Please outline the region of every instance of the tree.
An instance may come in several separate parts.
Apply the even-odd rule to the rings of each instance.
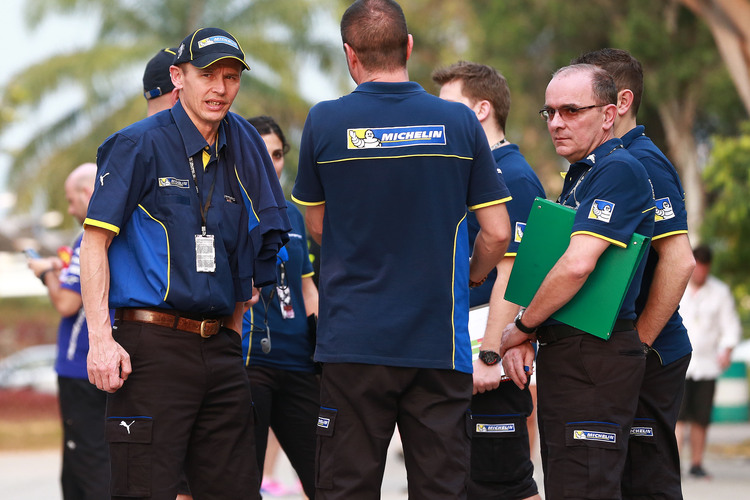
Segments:
[[[288,127],[301,127],[309,105],[300,95],[302,74],[297,70],[306,58],[313,58],[324,68],[337,61],[332,54],[339,48],[313,32],[312,28],[331,3],[323,0],[276,1],[272,0],[195,0],[189,2],[163,0],[28,0],[26,14],[32,28],[47,16],[58,14],[84,14],[99,24],[94,45],[68,54],[57,54],[14,75],[3,90],[0,111],[0,134],[32,113],[39,113],[45,100],[60,96],[63,89],[76,89],[82,96],[66,114],[51,124],[37,129],[33,138],[12,153],[11,180],[18,194],[20,207],[27,207],[39,193],[48,195],[51,206],[61,209],[65,206],[60,187],[73,165],[94,160],[97,147],[111,133],[145,116],[145,105],[141,93],[140,76],[147,60],[162,47],[176,47],[186,35],[201,26],[217,26],[228,30],[241,42],[252,70],[244,75],[241,91],[232,110],[243,115],[271,114]]]
[[[679,0],[689,8],[708,25],[721,55],[729,71],[748,114],[750,114],[750,1],[746,0]]]
[[[490,64],[501,70],[509,80],[513,98],[509,122],[509,137],[519,143],[552,195],[561,188],[558,172],[564,167],[554,154],[542,122],[538,120],[536,112],[543,103],[545,89],[552,72],[581,53],[605,47],[626,48],[643,63],[645,75],[645,92],[638,123],[645,124],[648,132],[670,157],[680,173],[686,190],[691,227],[698,229],[704,209],[704,200],[698,160],[697,134],[703,139],[717,131],[717,127],[738,122],[728,100],[737,105],[737,95],[726,86],[730,81],[706,26],[676,0],[632,0],[628,2],[613,0],[595,0],[582,9],[580,3],[549,0],[509,0],[502,2],[470,0],[478,27],[469,33],[471,43],[467,56],[474,60]]]
[[[730,284],[736,297],[740,299],[740,311],[746,324],[750,319],[748,315],[750,300],[750,268],[746,265],[750,257],[750,248],[747,244],[750,239],[750,206],[747,202],[747,194],[750,190],[750,122],[746,122],[741,133],[734,136],[714,137],[712,155],[703,176],[710,203],[707,210],[701,234],[703,240],[710,243],[715,251],[715,271]]]

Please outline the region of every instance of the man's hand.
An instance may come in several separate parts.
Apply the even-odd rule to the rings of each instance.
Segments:
[[[503,330],[500,350],[499,351],[501,358],[504,358],[506,351],[512,348],[530,340],[534,338],[533,337],[520,331],[516,326],[515,323],[509,323]]]
[[[27,261],[28,266],[38,279],[43,272],[50,270],[57,271],[62,270],[63,264],[60,258],[54,257],[50,257],[46,258],[28,258]]]
[[[518,387],[523,390],[528,382],[528,378],[533,372],[533,366],[535,355],[534,348],[529,341],[508,349],[503,357],[502,362],[506,374]]]
[[[90,344],[87,359],[87,369],[90,382],[96,385],[101,390],[112,393],[119,389],[132,371],[129,354],[113,339],[110,330],[109,334],[99,336],[90,336]]]
[[[502,365],[499,363],[489,366],[480,360],[476,359],[473,363],[473,394],[482,393],[496,389],[499,385],[502,374]]]

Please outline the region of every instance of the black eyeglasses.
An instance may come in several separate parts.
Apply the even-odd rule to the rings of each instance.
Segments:
[[[570,105],[562,106],[558,108],[554,108],[546,106],[539,111],[540,117],[546,121],[549,121],[553,119],[556,113],[560,112],[560,117],[564,120],[568,120],[577,116],[579,112],[594,108],[607,106],[609,104],[601,104],[597,105],[593,105],[582,107],[578,107]]]

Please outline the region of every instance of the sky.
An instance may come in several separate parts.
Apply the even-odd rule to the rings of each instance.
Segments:
[[[64,53],[91,44],[95,38],[96,22],[79,14],[75,16],[51,16],[34,29],[29,28],[24,20],[23,11],[25,0],[3,0],[3,14],[1,23],[5,40],[10,40],[21,50],[7,50],[3,53],[4,71],[0,73],[0,86],[4,86],[13,74],[32,63],[42,60],[56,53]],[[29,123],[21,123],[0,136],[0,216],[4,215],[12,205],[14,197],[6,188],[10,157],[3,151],[23,143],[33,131]],[[301,90],[302,95],[313,103],[325,99],[331,99],[338,96],[337,92],[326,80],[324,76],[310,67],[302,68],[309,73],[303,80],[306,84]],[[34,119],[50,121],[68,109],[63,105],[78,97],[74,95],[52,99]],[[337,37],[337,29],[330,30],[326,25],[325,30],[332,33]]]
[[[24,0],[3,0],[3,12],[2,27],[5,41],[12,41],[17,50],[4,50],[4,71],[0,73],[0,86],[4,86],[12,75],[31,63],[37,62],[57,53],[63,53],[91,43],[94,39],[95,24],[83,17],[67,17],[57,16],[42,23],[35,29],[27,28],[23,13]],[[0,215],[9,208],[13,197],[8,194],[5,189],[10,158],[3,150],[14,147],[20,140],[28,135],[28,127],[22,126],[10,130],[0,138]],[[46,109],[44,114],[48,118],[57,114],[60,110]]]

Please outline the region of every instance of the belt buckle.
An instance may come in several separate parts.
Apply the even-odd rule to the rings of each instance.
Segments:
[[[204,338],[208,338],[217,333],[218,332],[208,333],[205,331],[207,326],[213,327],[215,325],[220,326],[219,320],[215,319],[205,319],[201,321],[200,328],[200,336]]]

